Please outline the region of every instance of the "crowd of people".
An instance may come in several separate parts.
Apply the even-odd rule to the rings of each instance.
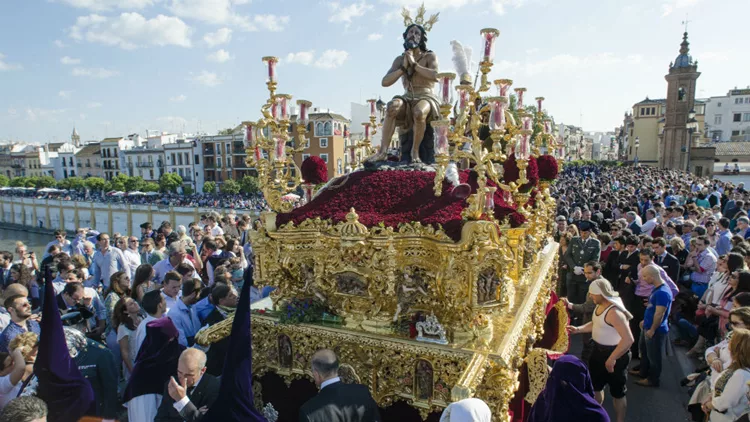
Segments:
[[[200,207],[243,210],[259,212],[269,210],[267,203],[261,194],[236,194],[198,193],[187,195],[172,193],[143,193],[129,194],[125,192],[113,193],[82,191],[61,191],[55,192],[30,189],[20,190],[6,189],[8,190],[0,190],[0,196],[7,196],[70,201],[82,201],[108,203],[122,203],[140,205],[151,205],[189,207]]]
[[[617,422],[625,421],[628,376],[637,377],[637,388],[659,388],[665,350],[668,345],[686,348],[688,356],[695,358],[696,372],[682,381],[690,397],[689,411],[695,421],[726,422],[747,421],[750,410],[747,383],[750,379],[750,222],[750,193],[744,186],[696,177],[683,172],[647,167],[605,167],[591,166],[567,166],[552,189],[558,205],[554,237],[560,244],[557,294],[562,297],[571,313],[570,333],[582,335],[584,345],[581,359],[588,367],[597,402],[602,403],[606,385],[612,395]]]

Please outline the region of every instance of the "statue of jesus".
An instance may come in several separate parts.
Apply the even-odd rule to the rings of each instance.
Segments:
[[[366,160],[371,162],[382,161],[387,159],[391,139],[397,125],[402,134],[413,128],[413,140],[411,152],[412,162],[420,162],[419,153],[419,148],[424,136],[427,124],[434,120],[440,119],[439,98],[432,92],[437,79],[438,62],[436,54],[426,48],[426,33],[437,20],[437,15],[433,15],[427,23],[422,24],[424,10],[420,9],[421,13],[416,22],[412,22],[407,12],[403,12],[407,27],[403,34],[405,51],[394,60],[392,66],[382,80],[382,87],[390,87],[400,79],[405,89],[404,94],[396,96],[388,103],[382,130],[382,138],[380,151]]]

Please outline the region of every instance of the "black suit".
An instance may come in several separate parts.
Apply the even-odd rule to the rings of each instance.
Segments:
[[[226,337],[211,345],[207,353],[207,373],[217,377],[222,375],[224,363],[229,346],[230,337]],[[207,317],[205,323],[211,326],[226,319],[223,316],[216,307]]]
[[[208,374],[204,374],[197,386],[192,391],[188,390],[189,403],[178,413],[174,406],[174,401],[169,394],[168,389],[169,381],[165,386],[162,402],[157,412],[154,422],[193,422],[200,421],[204,415],[198,410],[202,407],[209,407],[214,403],[218,396],[220,384],[219,379]]]
[[[325,387],[314,397],[309,400],[300,408],[299,422],[380,422],[379,410],[367,387],[359,384],[345,384],[341,382],[336,382]]]
[[[655,263],[664,269],[667,274],[672,280],[673,282],[678,283],[679,279],[680,267],[680,263],[678,259],[673,255],[667,252],[663,259],[659,256],[655,257],[654,260]]]
[[[634,221],[626,227],[632,231],[634,235],[637,235],[641,234],[642,230],[640,225],[638,225],[637,221]]]

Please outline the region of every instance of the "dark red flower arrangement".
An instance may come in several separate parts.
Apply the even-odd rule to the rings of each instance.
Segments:
[[[288,213],[282,213],[277,216],[277,224],[281,225],[292,221],[296,224],[311,218],[331,219],[334,224],[345,220],[350,208],[355,208],[361,223],[368,227],[373,227],[382,223],[386,226],[396,228],[402,223],[420,222],[424,225],[441,226],[448,236],[456,241],[460,240],[461,232],[464,222],[460,214],[467,204],[464,199],[454,198],[451,194],[452,185],[444,183],[441,197],[434,196],[434,172],[402,171],[362,171],[351,173],[340,186],[331,187],[319,193],[317,197],[307,204]],[[524,222],[523,217],[503,201],[501,193],[495,193],[495,216],[501,220],[508,216],[512,225],[516,227]],[[470,181],[470,171],[466,170],[459,173],[460,183],[469,183],[476,191],[476,173]]]
[[[519,190],[521,192],[528,192],[537,185],[540,177],[537,161],[536,157],[530,156],[528,161],[528,165],[526,169],[526,177],[529,182],[523,185]],[[518,181],[519,176],[519,169],[515,158],[515,154],[511,154],[503,164],[504,173],[503,174],[503,180],[507,183]]]
[[[542,155],[537,159],[539,178],[546,181],[552,181],[556,179],[558,174],[558,164],[554,156],[548,155]]]
[[[319,157],[313,155],[304,160],[301,167],[301,174],[304,181],[311,184],[316,185],[328,182],[328,177],[327,164]]]

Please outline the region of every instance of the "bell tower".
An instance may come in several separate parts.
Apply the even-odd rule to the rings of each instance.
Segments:
[[[71,141],[74,146],[76,147],[80,147],[80,137],[75,127],[74,128],[71,137]]]
[[[695,129],[694,106],[697,80],[700,75],[697,64],[689,54],[688,32],[684,32],[679,55],[674,62],[670,64],[669,73],[665,76],[668,86],[663,134],[661,136],[661,152],[659,162],[659,167],[673,169],[688,170],[690,151],[692,144],[692,138],[699,135]]]

